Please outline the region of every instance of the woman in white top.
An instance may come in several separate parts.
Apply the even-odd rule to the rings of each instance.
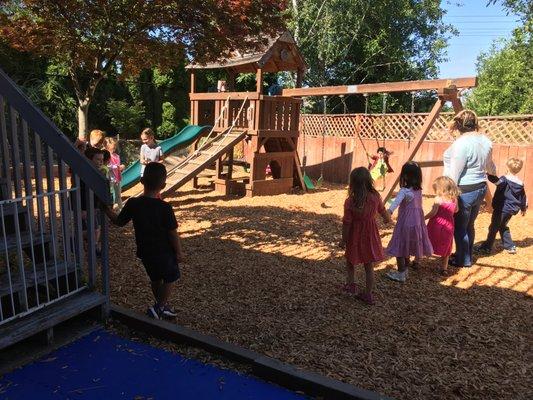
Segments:
[[[448,176],[457,184],[461,191],[458,203],[458,211],[455,215],[454,237],[456,246],[456,252],[454,257],[450,259],[450,264],[459,267],[469,267],[473,264],[472,253],[475,236],[474,224],[487,190],[487,172],[495,175],[495,167],[492,157],[492,143],[488,137],[479,132],[478,118],[474,112],[469,110],[463,110],[456,115],[449,128],[461,134],[444,153],[443,157],[444,163],[444,175]]]

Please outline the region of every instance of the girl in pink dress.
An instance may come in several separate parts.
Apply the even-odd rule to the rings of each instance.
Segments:
[[[432,255],[433,249],[428,234],[424,219],[424,214],[422,206],[422,194],[421,190],[422,178],[422,174],[421,169],[417,163],[413,162],[409,162],[403,165],[400,175],[400,191],[388,210],[391,215],[399,205],[398,219],[390,242],[387,248],[387,254],[396,257],[398,270],[389,272],[386,277],[399,282],[405,282],[408,274],[408,268],[410,256],[415,256],[415,260]]]
[[[342,238],[339,246],[345,250],[346,264],[346,283],[343,287],[344,291],[351,294],[357,294],[359,298],[368,304],[374,304],[372,293],[374,282],[373,267],[375,263],[384,259],[383,250],[376,220],[378,212],[386,223],[391,223],[390,216],[385,209],[380,196],[373,186],[373,181],[369,171],[362,166],[353,170],[350,175],[349,193],[344,205]],[[364,291],[357,293],[355,283],[354,266],[358,264],[363,264],[365,269],[366,286]]]
[[[450,177],[442,176],[434,180],[433,187],[436,195],[432,210],[424,217],[429,220],[427,225],[429,238],[432,244],[434,254],[441,257],[441,275],[448,276],[448,260],[451,253],[454,231],[454,214],[458,211],[457,200],[460,192],[454,181]]]

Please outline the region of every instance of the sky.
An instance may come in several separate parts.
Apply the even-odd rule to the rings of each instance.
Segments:
[[[511,15],[507,15],[505,10],[499,4],[487,6],[487,0],[442,0],[442,5],[447,11],[444,22],[452,25],[459,31],[459,35],[451,37],[447,50],[447,61],[440,64],[439,78],[452,78],[476,75],[476,61],[479,54],[490,49],[492,42],[499,38],[509,38],[513,29],[519,25],[518,17]]]

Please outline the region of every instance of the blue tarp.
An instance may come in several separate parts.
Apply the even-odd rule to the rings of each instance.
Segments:
[[[141,343],[134,342],[102,330],[98,330],[52,353],[37,361],[0,378],[0,399],[37,399],[41,400],[56,399],[187,399],[200,400],[207,399],[302,400],[306,397],[247,375],[209,365]]]

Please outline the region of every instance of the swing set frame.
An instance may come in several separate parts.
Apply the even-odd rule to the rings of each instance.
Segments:
[[[387,94],[397,92],[411,92],[413,98],[411,105],[413,111],[414,97],[413,92],[424,91],[435,91],[437,95],[436,100],[424,123],[414,138],[409,141],[409,150],[401,161],[401,165],[414,159],[423,142],[439,116],[442,109],[447,102],[451,102],[455,114],[464,109],[459,96],[463,90],[477,86],[477,77],[463,77],[454,79],[442,79],[396,82],[369,84],[335,86],[283,89],[283,96],[303,97],[316,96],[340,96],[358,94],[367,96],[374,93]],[[383,199],[385,203],[391,198],[396,187],[399,182],[401,168],[395,168],[384,190]],[[442,160],[418,160],[419,167],[431,167],[444,165]]]

